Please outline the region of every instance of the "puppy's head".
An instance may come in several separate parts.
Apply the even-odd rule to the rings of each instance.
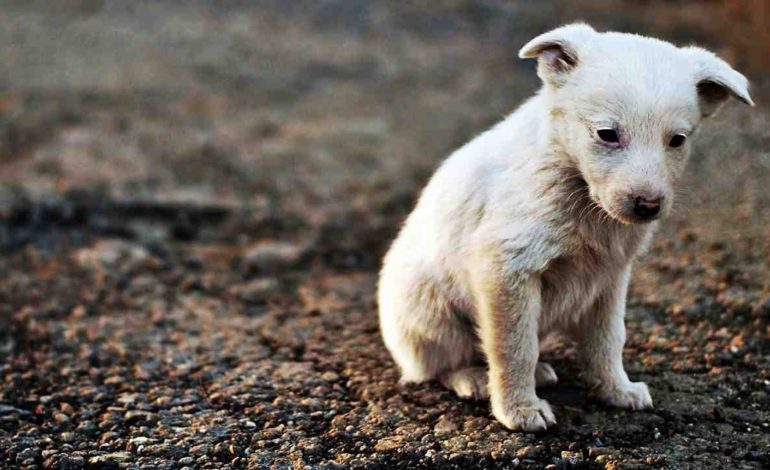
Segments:
[[[624,223],[648,222],[668,214],[672,205],[675,185],[689,156],[691,136],[702,118],[713,115],[730,96],[752,106],[746,78],[712,53],[696,47],[680,48],[660,40],[622,33],[600,33],[582,23],[562,27],[534,38],[520,50],[520,58],[538,58],[538,74],[545,84],[543,92],[549,107],[549,139],[554,151],[566,155],[577,167],[587,184],[591,198],[613,218]]]

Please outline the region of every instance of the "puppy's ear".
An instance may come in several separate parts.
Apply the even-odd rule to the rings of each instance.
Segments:
[[[707,50],[696,47],[688,47],[683,49],[688,54],[695,60],[696,66],[695,78],[701,112],[702,116],[707,117],[715,114],[731,95],[744,103],[754,107],[754,103],[749,94],[749,83],[746,77],[732,68],[726,62]]]
[[[538,58],[538,76],[545,82],[557,87],[564,83],[567,75],[579,64],[581,47],[597,32],[587,24],[577,23],[561,27],[536,37],[523,46],[519,52],[519,57],[523,59],[532,58]]]

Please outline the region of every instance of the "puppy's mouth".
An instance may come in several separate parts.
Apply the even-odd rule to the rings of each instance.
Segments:
[[[646,224],[652,222],[658,218],[641,218],[635,215],[632,208],[624,207],[622,203],[617,203],[614,199],[610,199],[611,203],[605,203],[599,193],[586,179],[582,174],[577,173],[566,178],[570,182],[569,193],[570,209],[581,219],[597,218],[606,222],[615,222],[623,225]]]
[[[602,201],[598,193],[591,184],[586,181],[585,177],[578,173],[566,179],[570,182],[568,202],[570,210],[579,220],[598,219],[616,221],[625,224],[629,224],[633,222],[619,213],[606,206]]]
[[[599,196],[599,195],[591,191],[589,195],[592,204],[598,207],[604,215],[605,215],[612,221],[625,225],[643,224],[651,222],[651,220],[644,220],[637,217],[631,212],[627,211],[622,208],[618,208],[611,204],[605,204]]]
[[[629,214],[625,214],[622,212],[607,209],[602,207],[605,212],[614,220],[620,223],[625,225],[642,224],[651,222],[651,220],[643,220]]]
[[[611,219],[625,225],[642,225],[654,222],[661,218],[661,213],[653,217],[641,217],[635,214],[632,209],[621,207],[622,208],[617,208],[612,205],[608,207],[603,204],[599,201],[595,201]]]
[[[598,200],[594,200],[594,203],[599,206],[604,213],[608,216],[610,220],[620,223],[624,225],[630,225],[636,223],[634,220],[621,212],[612,209],[607,207]]]

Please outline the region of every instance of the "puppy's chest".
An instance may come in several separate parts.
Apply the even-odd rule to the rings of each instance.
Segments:
[[[543,306],[541,328],[550,328],[554,326],[566,327],[579,321],[593,306],[599,297],[613,289],[623,272],[632,261],[639,245],[640,238],[631,233],[600,234],[595,239],[587,240],[576,237],[562,255],[552,261],[542,276],[542,302]]]

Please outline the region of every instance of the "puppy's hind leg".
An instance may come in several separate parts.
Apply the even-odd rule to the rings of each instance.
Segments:
[[[405,272],[391,273],[384,269],[379,288],[380,323],[385,343],[402,372],[401,382],[422,382],[439,378],[442,373],[470,366],[476,358],[477,354],[474,343],[475,337],[472,327],[459,319],[447,300],[432,280],[419,276],[404,276]],[[389,276],[389,274],[400,274],[400,276]]]
[[[468,398],[476,400],[483,400],[488,399],[489,395],[488,384],[488,372],[486,367],[480,366],[473,366],[459,369],[443,373],[440,377],[441,383],[447,388],[453,391],[461,398]],[[536,388],[546,387],[554,385],[558,382],[558,377],[550,364],[543,362],[538,362],[535,371]]]
[[[454,391],[460,398],[468,398],[478,400],[484,400],[489,397],[488,384],[488,373],[486,367],[467,367],[443,373],[440,378],[441,383],[448,389]]]
[[[546,387],[554,385],[558,382],[558,377],[555,372],[551,365],[545,362],[538,362],[535,369],[535,379],[537,388]]]

